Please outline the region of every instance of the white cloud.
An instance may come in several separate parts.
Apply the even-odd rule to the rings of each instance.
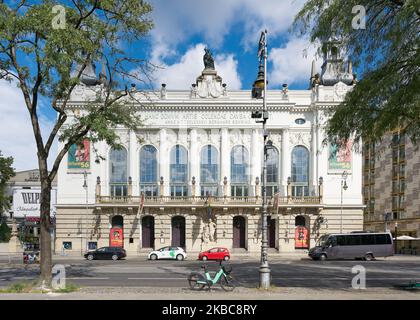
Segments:
[[[269,51],[269,60],[272,64],[272,69],[269,75],[270,83],[271,86],[275,86],[283,84],[283,83],[292,84],[303,81],[307,81],[309,83],[312,61],[316,56],[316,48],[308,42],[308,40],[297,38],[286,43],[285,47],[279,48],[274,48]],[[316,61],[316,71],[319,72],[322,61],[318,58]]]
[[[231,1],[221,0],[204,1],[188,0],[168,1],[150,0],[154,8],[152,14],[155,26],[151,33],[153,42],[152,61],[158,61],[162,58],[169,57],[175,54],[177,45],[188,40],[191,36],[198,35],[203,36],[205,41],[213,48],[219,48],[223,43],[224,38],[231,30],[233,26],[240,25],[244,35],[240,40],[245,50],[250,50],[258,39],[260,30],[268,29],[270,36],[277,36],[287,31],[295,15],[306,0],[281,1],[277,0],[259,0],[258,3],[254,0]]]
[[[203,57],[205,45],[200,43],[188,49],[184,55],[178,60],[180,61],[170,65],[163,64],[161,69],[156,71],[154,76],[156,80],[155,82],[158,86],[162,83],[167,83],[167,90],[182,89],[187,90],[200,74],[203,69]],[[215,63],[215,67],[219,75],[222,77],[224,82],[227,83],[229,89],[241,89],[241,81],[237,69],[237,62],[232,54],[214,55]]]
[[[29,114],[26,108],[20,89],[16,87],[16,82],[9,83],[3,80],[0,83],[0,111],[2,116],[0,118],[0,150],[4,156],[13,156],[14,160],[13,167],[18,171],[38,168],[37,153],[35,140],[30,120]],[[41,129],[44,135],[50,131],[53,125],[52,121],[41,115],[39,118]],[[51,165],[51,160],[56,154],[56,144],[54,144],[50,154],[49,165]]]

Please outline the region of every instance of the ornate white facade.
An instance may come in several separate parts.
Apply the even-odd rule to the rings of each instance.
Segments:
[[[116,129],[126,152],[126,180],[121,188],[112,183],[110,148],[104,141],[89,147],[91,155],[87,183],[87,192],[83,187],[85,170],[70,169],[66,157],[59,170],[58,180],[56,248],[60,248],[65,244],[69,252],[79,253],[89,247],[109,246],[110,230],[118,219],[124,234],[124,247],[132,254],[168,245],[183,246],[189,251],[199,251],[209,247],[221,245],[233,249],[255,252],[261,249],[261,174],[263,162],[263,142],[261,125],[251,118],[251,111],[261,109],[262,100],[252,99],[250,90],[229,90],[215,70],[204,70],[194,86],[184,91],[172,91],[164,86],[158,92],[134,93],[135,98],[126,102],[137,106],[145,125],[136,132],[122,128]],[[342,170],[331,168],[329,146],[323,144],[327,110],[336,106],[353,86],[340,82],[330,86],[318,84],[307,90],[269,90],[267,96],[269,137],[278,154],[277,162],[271,168],[269,219],[269,241],[273,253],[295,251],[295,226],[305,226],[310,233],[310,246],[324,233],[344,231],[362,230],[363,216],[362,185],[361,178],[362,156],[354,151],[347,158],[348,188],[341,197]],[[154,191],[145,193],[144,207],[140,210],[142,184],[141,177],[141,151],[144,146],[156,151],[156,168],[148,162],[152,169],[157,171],[151,176],[154,180],[150,186]],[[75,90],[70,106],[69,121],[74,115],[83,116],[85,103],[102,87],[82,85]],[[186,187],[171,182],[173,168],[186,168],[173,166],[171,152],[177,146],[187,152]],[[212,163],[217,181],[206,188],[201,180],[203,159],[207,150],[211,150]],[[303,161],[299,167],[309,170],[304,182],[295,182],[299,170],[291,167]],[[232,168],[237,173],[244,168],[247,182],[233,183]],[[237,160],[246,166],[237,165],[232,149],[239,145],[245,158]],[[278,209],[273,206],[272,193],[279,192]],[[307,157],[303,158],[293,153],[297,146]],[[95,151],[106,160],[95,161]]]

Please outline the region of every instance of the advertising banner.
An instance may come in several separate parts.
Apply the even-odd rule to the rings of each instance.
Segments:
[[[90,169],[90,142],[88,139],[84,139],[82,143],[78,144],[73,144],[70,148],[68,152],[68,169]]]
[[[123,230],[123,228],[117,227],[113,228],[111,228],[110,233],[110,247],[124,247]]]
[[[351,170],[351,155],[352,143],[349,139],[345,147],[340,148],[335,144],[331,144],[329,147],[329,153],[328,170],[330,171],[342,173],[344,170],[349,171]]]
[[[297,226],[295,230],[295,248],[304,249],[309,249],[309,233],[307,228],[302,226]]]
[[[37,189],[32,188],[30,189],[13,189],[13,214],[15,218],[21,218],[25,217],[28,219],[31,217],[40,217],[40,207],[41,189],[37,188]],[[54,188],[51,192],[51,207],[50,216],[55,216],[56,195],[56,191]]]

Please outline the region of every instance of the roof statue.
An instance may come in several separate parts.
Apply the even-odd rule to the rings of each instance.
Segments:
[[[205,48],[205,53],[203,57],[203,61],[204,63],[205,69],[208,69],[215,70],[214,61],[214,60],[210,51],[208,48]]]

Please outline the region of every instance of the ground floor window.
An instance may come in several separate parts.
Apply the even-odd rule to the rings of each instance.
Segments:
[[[68,241],[64,241],[66,242],[63,242],[63,248],[67,250],[72,250],[72,242]]]
[[[88,242],[88,250],[96,250],[97,248],[97,242]]]

